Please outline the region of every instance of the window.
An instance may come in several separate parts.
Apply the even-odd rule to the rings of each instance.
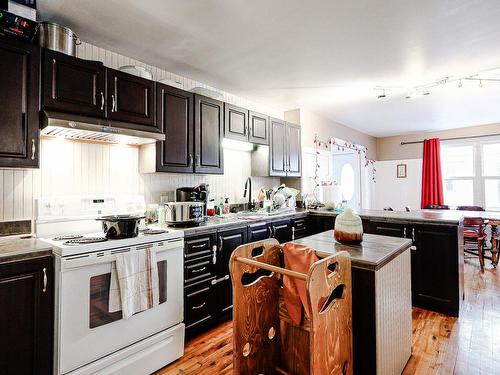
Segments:
[[[491,210],[500,210],[500,139],[486,139],[464,142],[444,141],[441,146],[441,157],[443,180],[444,199],[446,204],[452,207],[463,205],[476,205]]]

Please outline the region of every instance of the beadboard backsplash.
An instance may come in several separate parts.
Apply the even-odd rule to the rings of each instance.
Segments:
[[[231,203],[241,201],[245,180],[251,174],[250,154],[242,151],[225,150],[224,160],[225,170],[224,175],[162,174],[139,174],[139,147],[131,146],[88,143],[50,139],[41,139],[40,169],[0,169],[0,221],[24,220],[33,218],[33,199],[42,196],[100,194],[144,194],[148,203],[159,201],[159,197],[166,193],[172,200],[175,188],[183,186],[194,186],[202,182],[210,183],[211,197],[228,197]],[[283,111],[252,102],[201,83],[107,50],[83,42],[78,48],[77,56],[81,58],[101,61],[107,66],[115,69],[125,65],[136,65],[144,67],[152,72],[154,80],[168,79],[182,83],[184,89],[189,90],[195,87],[201,87],[220,92],[223,101],[283,119]],[[279,178],[259,178],[253,177],[253,197],[261,186],[271,187],[280,184]]]

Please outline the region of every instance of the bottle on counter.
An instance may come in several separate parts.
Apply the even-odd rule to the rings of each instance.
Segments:
[[[211,199],[211,200],[207,202],[207,216],[214,216],[216,215],[215,204],[213,199]]]
[[[230,210],[230,206],[228,201],[229,199],[230,198],[225,198],[225,200],[223,206],[223,214],[229,214]]]
[[[158,206],[158,225],[165,225],[166,223],[166,208],[165,204],[161,203]]]

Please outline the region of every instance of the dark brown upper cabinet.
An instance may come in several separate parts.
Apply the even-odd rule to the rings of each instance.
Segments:
[[[266,115],[258,113],[253,111],[249,111],[249,141],[254,144],[267,145],[269,144],[269,117]]]
[[[136,128],[140,130],[151,130],[151,127],[156,127],[155,100],[155,82],[110,68],[106,68],[107,74],[107,117],[112,120],[124,122],[123,127]],[[133,124],[138,124],[145,125],[142,127],[134,126]]]
[[[270,118],[270,122],[271,138],[269,154],[269,176],[286,176],[286,164],[287,160],[286,153],[287,148],[286,145],[286,125],[285,121],[276,119],[274,118]]]
[[[295,125],[290,123],[286,123],[286,133],[287,153],[286,172],[288,177],[297,177],[301,176],[301,131],[300,126]]]
[[[278,119],[270,118],[271,137],[269,163],[269,176],[279,176],[296,177],[301,176],[301,135],[299,126]]]
[[[224,103],[225,118],[224,119],[224,137],[232,139],[244,141],[248,141],[249,135],[248,126],[249,112],[248,110],[228,103]]]
[[[157,119],[158,125],[161,131],[166,137],[165,141],[158,142],[156,148],[156,171],[163,172],[179,172],[188,173],[194,171],[194,110],[193,106],[194,100],[194,94],[186,91],[158,83],[157,86]]]
[[[207,97],[195,94],[195,120],[195,165],[194,169],[195,173],[219,174],[223,174],[224,170],[223,165],[223,151],[222,144],[224,129],[223,123],[224,119],[224,103],[220,101]]]
[[[39,80],[40,50],[38,46],[8,39],[0,36],[0,160],[0,167],[39,167]]]
[[[85,60],[50,50],[43,49],[42,76],[42,108],[51,110],[104,118],[106,102],[105,98],[106,94],[105,87],[106,81],[105,77],[106,73],[105,68],[101,62]]]

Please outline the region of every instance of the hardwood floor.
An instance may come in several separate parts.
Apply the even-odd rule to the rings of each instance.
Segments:
[[[484,274],[480,274],[478,262],[473,260],[467,260],[465,266],[465,285],[466,299],[459,319],[417,308],[413,308],[413,353],[403,374],[500,374],[500,272],[491,268],[488,261]],[[156,375],[191,374],[232,374],[232,326],[230,321],[187,343],[184,357],[157,372]]]

